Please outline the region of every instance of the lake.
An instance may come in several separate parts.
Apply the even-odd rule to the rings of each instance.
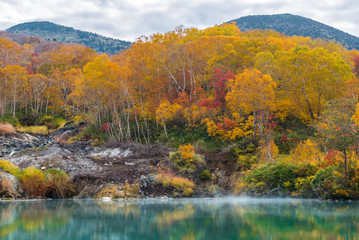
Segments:
[[[321,202],[313,200],[283,199],[224,198],[222,199],[152,199],[104,202],[92,200],[48,200],[26,201],[0,201],[0,239],[23,239],[27,240],[56,239],[89,240],[114,239],[175,239],[204,239],[208,240],[213,239],[359,239],[359,202]]]

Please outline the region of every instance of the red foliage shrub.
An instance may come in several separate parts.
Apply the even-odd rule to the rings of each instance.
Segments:
[[[102,123],[101,130],[102,132],[109,131],[111,127],[111,124],[109,123],[104,123],[103,125]]]

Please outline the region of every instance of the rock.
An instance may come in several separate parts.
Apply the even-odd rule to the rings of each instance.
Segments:
[[[32,166],[42,170],[50,168],[57,168],[62,170],[73,175],[93,175],[99,172],[99,166],[90,159],[83,156],[79,151],[75,152],[68,150],[57,144],[52,144],[46,150],[42,150],[30,155],[24,154],[21,156],[10,156],[6,158],[8,160],[19,167],[24,168]]]
[[[109,202],[112,201],[112,197],[102,197],[101,200],[105,202]]]
[[[0,190],[0,197],[7,197],[18,198],[22,196],[23,196],[23,190],[21,189],[20,182],[18,178],[6,172],[4,172],[0,170],[0,181],[2,192]]]
[[[125,162],[125,165],[130,166],[135,166],[135,163],[129,162]]]
[[[151,194],[151,190],[153,183],[157,182],[157,180],[153,174],[150,174],[146,176],[142,175],[140,177],[140,189],[139,191],[141,195],[145,196],[149,196]]]
[[[110,149],[105,149],[98,152],[94,152],[90,154],[89,153],[89,157],[94,157],[107,159],[112,158],[117,158],[128,157],[133,154],[132,153],[129,149],[124,150],[120,148],[108,148]]]
[[[118,191],[117,193],[119,198],[125,198],[126,196],[124,191]]]

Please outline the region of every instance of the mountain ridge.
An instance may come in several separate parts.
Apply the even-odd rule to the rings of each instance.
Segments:
[[[258,29],[271,29],[289,36],[294,36],[292,35],[301,36],[314,38],[322,38],[330,40],[334,40],[341,44],[349,49],[355,49],[359,50],[359,37],[352,35],[341,30],[317,21],[302,16],[287,13],[283,14],[263,15],[250,15],[231,20],[226,23],[236,22],[234,23],[243,31]]]
[[[75,29],[71,27],[60,25],[52,22],[46,21],[35,21],[31,22],[27,22],[18,24],[11,27],[5,30],[7,32],[13,34],[21,34],[30,37],[38,37],[46,40],[50,40],[59,42],[70,43],[77,43],[85,45],[91,48],[100,53],[105,53],[114,54],[119,51],[121,51],[128,48],[132,43],[130,42],[112,38],[103,36],[98,34],[80,30]]]

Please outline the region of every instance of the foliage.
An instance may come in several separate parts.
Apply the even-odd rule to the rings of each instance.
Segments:
[[[20,126],[20,124],[19,119],[15,117],[15,118],[8,116],[10,117],[0,117],[0,124],[1,122],[4,123],[8,123],[14,126]],[[1,111],[1,107],[0,109]]]
[[[293,150],[298,144],[302,139],[302,136],[299,135],[295,132],[291,132],[287,133],[277,134],[276,133],[274,141],[278,148],[280,154],[289,154],[291,150]]]
[[[84,138],[96,139],[101,140],[105,140],[107,138],[106,133],[107,132],[101,131],[103,130],[95,125],[90,125],[84,130],[83,135]]]
[[[357,188],[352,188],[355,186],[349,176],[343,176],[344,174],[343,168],[336,166],[331,166],[324,169],[319,170],[315,175],[311,182],[311,185],[316,196],[325,199],[358,199],[359,195]]]
[[[286,161],[290,162],[294,164],[310,164],[314,166],[319,166],[327,164],[324,162],[323,155],[317,143],[312,140],[309,139],[305,141],[298,144],[296,148],[291,151],[289,156],[287,156]]]
[[[193,187],[194,188],[195,187],[195,183],[190,180],[189,179],[180,177],[174,176],[167,174],[161,174],[157,175],[157,182],[165,187],[172,187],[181,192],[183,195],[188,196],[194,193]]]
[[[258,160],[256,156],[249,154],[245,154],[247,155],[239,155],[237,161],[238,169],[242,171],[248,170],[252,168],[252,165],[258,163]]]
[[[49,129],[57,129],[62,126],[66,123],[66,120],[60,116],[54,116],[56,117],[50,116],[43,116],[40,120],[40,124],[46,125],[45,126]]]
[[[44,172],[36,168],[32,167],[21,169],[8,161],[0,160],[0,168],[4,171],[8,172],[16,177],[20,180],[21,186],[24,191],[28,197],[40,197],[63,198],[70,197],[73,193],[73,185],[72,181],[69,177],[64,171],[57,169],[48,169],[44,171]]]
[[[49,132],[49,130],[47,126],[31,126],[29,127],[17,127],[17,130],[21,132],[25,132],[35,134],[43,135],[47,135]]]
[[[264,193],[268,192],[272,189],[279,188],[289,190],[289,191],[293,189],[296,178],[295,172],[296,166],[291,164],[279,163],[276,164],[272,163],[267,163],[254,170],[246,176],[244,180],[248,185],[248,189],[256,193]]]
[[[194,148],[191,144],[187,144],[189,145],[181,145],[178,150],[178,151],[174,152],[170,152],[169,160],[172,164],[178,168],[180,172],[187,174],[195,172],[199,166],[203,165],[205,163],[204,158],[203,156],[195,153]]]
[[[211,170],[204,170],[199,174],[199,178],[202,180],[210,180],[212,175],[210,171]]]
[[[21,170],[16,166],[9,161],[4,160],[0,160],[0,168],[4,171],[9,173],[17,177],[20,177]]]
[[[206,124],[208,134],[209,136],[213,136],[215,138],[226,140],[235,140],[252,134],[253,133],[252,128],[253,126],[250,119],[246,122],[243,117],[235,120],[232,120],[228,118],[225,118],[223,122],[216,123],[212,120],[210,120],[207,118],[202,121]]]
[[[44,173],[46,180],[46,195],[53,198],[64,198],[69,197],[73,194],[74,188],[72,181],[67,174],[63,171],[59,169],[47,169]]]
[[[47,190],[46,179],[46,178],[42,171],[33,167],[29,167],[31,168],[27,168],[22,171],[20,176],[21,184],[22,189],[26,192],[29,197],[38,197],[45,196]]]
[[[339,151],[343,153],[344,159],[344,164],[346,168],[347,165],[348,153],[351,149],[355,148],[358,144],[357,135],[358,130],[353,119],[353,116],[355,113],[356,104],[352,100],[348,99],[338,99],[338,100],[327,103],[327,108],[320,117],[320,121],[317,122],[315,126],[318,134],[321,140],[321,144],[328,149],[334,149]]]

